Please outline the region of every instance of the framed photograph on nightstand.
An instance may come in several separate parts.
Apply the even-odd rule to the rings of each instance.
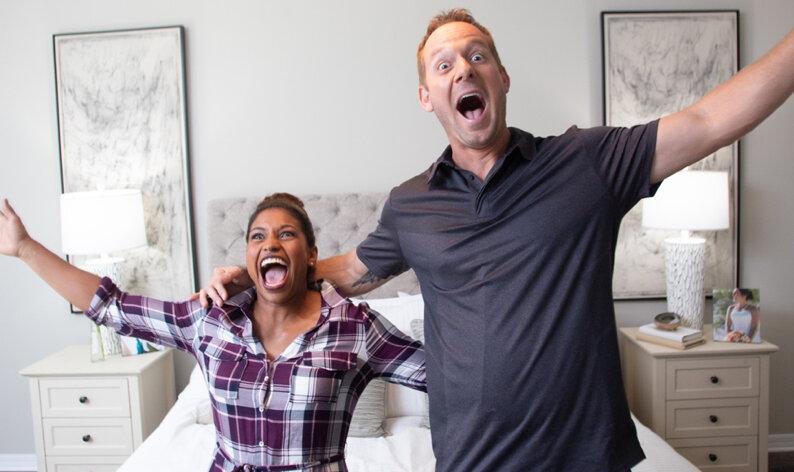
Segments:
[[[759,289],[736,288],[732,289],[713,289],[713,337],[715,341],[746,343],[761,343],[761,318],[760,295]]]

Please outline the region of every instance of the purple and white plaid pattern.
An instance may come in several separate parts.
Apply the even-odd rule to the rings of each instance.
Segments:
[[[276,360],[270,362],[262,345],[253,334],[253,325],[249,318],[256,295],[253,288],[239,294],[222,306],[204,310],[198,302],[171,303],[123,293],[107,278],[103,278],[86,314],[97,323],[112,327],[121,334],[148,340],[190,352],[196,357],[208,382],[217,436],[216,453],[210,471],[262,471],[303,470],[315,472],[347,471],[343,455],[349,425],[356,402],[368,382],[376,377],[426,392],[425,356],[421,343],[408,337],[364,304],[354,305],[329,285],[323,290],[320,320],[313,329],[295,339]]]

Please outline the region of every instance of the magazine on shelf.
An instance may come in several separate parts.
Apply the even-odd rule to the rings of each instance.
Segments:
[[[639,333],[672,341],[681,343],[685,343],[702,337],[702,331],[688,327],[680,326],[673,330],[664,330],[656,327],[653,323],[650,323],[639,327]]]
[[[635,337],[639,340],[656,344],[681,350],[704,343],[705,339],[702,335],[697,338],[691,339],[685,342],[681,342],[643,333],[638,331]]]

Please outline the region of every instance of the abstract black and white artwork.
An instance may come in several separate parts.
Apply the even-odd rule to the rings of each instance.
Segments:
[[[126,252],[120,278],[124,290],[167,300],[183,299],[196,290],[196,278],[188,158],[188,146],[183,27],[170,27],[90,33],[60,34],[53,35],[62,192],[72,192],[111,189],[138,189],[142,191],[148,246]],[[71,263],[81,264],[78,257],[72,257]]]
[[[604,108],[604,124],[611,126],[629,126],[646,122],[686,108],[738,71],[738,11],[689,11],[685,12],[602,12]],[[646,229],[641,226],[642,205],[638,204],[624,217],[619,235],[612,290],[616,299],[665,297],[664,239],[676,235],[673,231]],[[706,276],[704,289],[710,294],[713,287],[736,286],[738,272],[738,142],[719,150],[689,168],[695,170],[719,170],[729,172],[730,200],[730,230],[697,233],[706,240]]]

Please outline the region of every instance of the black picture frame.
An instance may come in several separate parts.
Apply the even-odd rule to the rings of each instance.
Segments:
[[[184,298],[198,289],[189,158],[189,135],[185,51],[185,30],[182,25],[131,29],[53,34],[53,51],[61,189],[61,193],[118,188],[138,188],[142,190],[148,247],[126,252],[119,283],[124,290],[167,300]],[[85,256],[67,256],[67,260],[78,266]],[[71,305],[71,313],[81,313]]]
[[[628,126],[646,122],[683,109],[735,74],[740,66],[739,43],[739,10],[693,10],[689,11],[605,11],[601,13],[603,104],[603,124],[609,126]],[[666,294],[663,241],[675,233],[668,231],[643,229],[641,225],[641,205],[637,205],[624,218],[619,234],[612,293],[616,300],[664,299]],[[714,287],[739,286],[739,199],[740,145],[737,141],[689,167],[694,170],[723,170],[729,172],[730,210],[730,229],[726,231],[705,232],[697,235],[707,240],[705,292],[709,295]]]

